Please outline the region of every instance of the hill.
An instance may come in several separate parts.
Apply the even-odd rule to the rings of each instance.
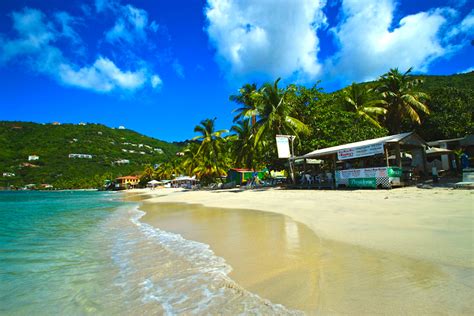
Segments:
[[[179,146],[142,135],[134,131],[126,129],[115,129],[99,124],[88,124],[82,125],[66,124],[60,125],[23,122],[0,121],[0,176],[0,187],[10,185],[19,187],[29,184],[50,184],[57,188],[86,188],[102,186],[103,180],[141,172],[147,164],[156,164],[168,159],[179,150]],[[29,160],[29,156],[38,156],[39,160]],[[70,154],[84,154],[92,156],[75,156]]]

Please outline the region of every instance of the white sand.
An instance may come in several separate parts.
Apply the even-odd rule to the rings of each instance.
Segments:
[[[253,190],[183,191],[178,189],[132,190],[154,196],[149,202],[164,202],[195,203],[212,207],[250,209],[274,212],[286,215],[308,226],[318,235],[323,238],[422,259],[474,268],[474,190],[434,189],[401,188],[390,190],[326,191],[310,190],[281,190],[277,189]]]
[[[320,241],[319,254],[314,265],[318,293],[315,311],[309,305],[301,309],[318,314],[355,314],[359,315],[386,314],[391,315],[474,314],[474,191],[465,190],[401,188],[392,190],[323,191],[311,190],[283,190],[275,189],[255,190],[185,191],[175,189],[135,190],[131,192],[147,195],[150,203],[193,203],[211,207],[239,209],[252,209],[283,214],[307,226],[318,236]],[[271,290],[264,293],[268,299],[287,304],[283,299],[279,301],[278,288],[275,283],[262,283]],[[298,286],[287,277],[288,291],[297,293]],[[252,284],[247,279],[239,279],[244,286]],[[229,259],[232,254],[232,249],[227,249]],[[268,271],[281,277],[277,271]],[[213,247],[212,239],[209,244]]]

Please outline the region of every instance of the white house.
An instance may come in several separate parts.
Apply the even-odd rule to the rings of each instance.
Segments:
[[[32,161],[39,160],[40,157],[36,155],[29,155],[28,157],[28,161]]]
[[[3,177],[15,177],[15,174],[10,172],[4,172],[3,175]]]
[[[126,128],[123,126],[119,126],[118,129],[124,130]]]
[[[129,164],[130,162],[130,160],[126,159],[119,159],[121,160],[114,161],[113,164],[121,165],[124,164]]]
[[[75,158],[88,159],[92,159],[92,155],[88,154],[69,154],[69,158]]]

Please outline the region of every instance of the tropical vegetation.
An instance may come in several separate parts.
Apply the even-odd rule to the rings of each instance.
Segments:
[[[109,179],[122,175],[134,174],[141,175],[141,184],[153,179],[169,179],[181,175],[196,176],[202,183],[221,182],[229,168],[264,169],[284,169],[286,160],[277,158],[275,138],[278,134],[295,135],[294,146],[295,155],[303,154],[316,149],[388,135],[405,131],[415,131],[427,141],[460,137],[474,133],[474,72],[449,76],[416,76],[411,74],[411,69],[401,72],[397,69],[391,69],[376,81],[363,83],[354,83],[343,89],[330,93],[324,92],[318,81],[311,87],[292,84],[283,87],[280,79],[260,85],[253,83],[244,84],[237,94],[229,97],[234,109],[234,124],[227,129],[220,128],[216,118],[202,120],[194,129],[196,136],[191,140],[172,144],[149,138],[129,130],[117,130],[94,124],[82,126],[68,124],[59,126],[17,122],[0,122],[0,172],[14,172],[16,177],[2,178],[4,187],[7,182],[18,186],[30,183],[50,183],[59,188],[76,188],[100,186],[104,179]],[[91,153],[94,159],[67,159],[68,153]],[[38,154],[42,159],[33,163],[34,167],[24,165],[29,154]],[[137,154],[137,149],[130,144],[149,146],[145,154]],[[130,160],[129,164],[113,164],[118,159]],[[163,151],[154,151],[156,147]]]
[[[285,169],[285,160],[277,158],[275,136],[279,134],[288,135],[295,135],[294,149],[296,156],[315,149],[368,139],[402,132],[415,130],[426,140],[464,136],[474,132],[474,73],[446,76],[413,76],[410,69],[404,72],[395,69],[391,69],[376,81],[358,84],[354,83],[346,88],[332,93],[326,93],[319,87],[320,82],[309,88],[304,86],[291,84],[280,88],[280,79],[259,86],[254,83],[244,84],[238,94],[228,97],[236,106],[234,112],[234,123],[229,130],[215,130],[216,119],[205,119],[194,129],[199,135],[187,143],[182,156],[172,158],[169,162],[162,164],[155,174],[156,178],[168,178],[173,175],[180,174],[195,175],[205,183],[220,181],[229,168],[268,169]],[[169,169],[172,162],[174,169]],[[174,170],[168,172],[162,170]]]

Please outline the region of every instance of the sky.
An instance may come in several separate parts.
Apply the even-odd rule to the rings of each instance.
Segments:
[[[230,128],[236,104],[229,101],[229,96],[237,93],[242,84],[272,82],[281,76],[283,85],[294,83],[311,87],[317,82],[327,92],[340,89],[351,83],[374,80],[395,66],[403,71],[413,66],[413,73],[442,75],[474,71],[474,2],[466,0],[253,0],[47,0],[0,0],[0,120],[75,123],[84,122],[101,123],[111,127],[124,126],[149,136],[168,141],[181,141],[195,136],[193,129],[203,119],[216,117],[217,128]]]

